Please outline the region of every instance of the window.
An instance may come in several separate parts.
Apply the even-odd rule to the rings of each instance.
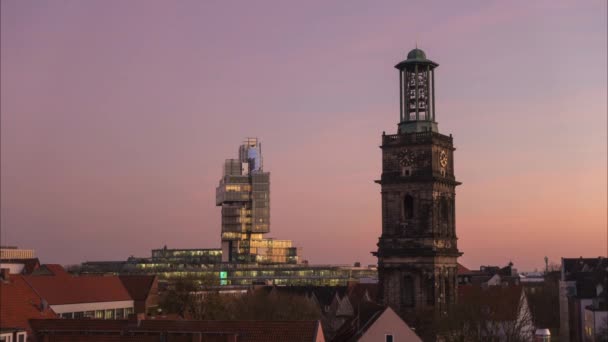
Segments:
[[[84,315],[84,317],[91,318],[95,318],[95,311],[86,311]]]
[[[84,317],[84,312],[76,312],[73,314],[73,318],[78,319],[80,319]]]
[[[386,334],[385,337],[385,342],[393,342],[393,335],[391,334]]]
[[[20,333],[18,333],[17,336],[17,342],[25,342],[26,340],[26,333],[24,332]]]
[[[12,342],[12,336],[9,334],[4,334],[0,335],[0,342]]]
[[[105,310],[105,319],[114,319],[114,310],[112,309],[107,309],[109,310]]]
[[[116,309],[115,318],[118,319],[123,319],[124,317],[124,309]]]
[[[95,312],[95,318],[98,319],[103,319],[104,317],[104,310],[98,310],[96,311]]]
[[[68,319],[72,319],[73,317],[73,313],[62,313],[61,316],[61,318]]]
[[[448,220],[449,214],[448,199],[444,197],[442,197],[440,202],[441,212],[441,217],[442,221],[447,222]]]
[[[405,219],[410,219],[414,217],[414,201],[413,197],[408,194],[408,195],[405,196],[404,201],[404,213]]]
[[[428,305],[434,305],[435,299],[435,283],[433,278],[429,278],[426,282],[426,292],[427,290],[426,297],[426,301]]]
[[[403,305],[406,307],[414,307],[414,279],[410,276],[405,276],[403,280],[402,295]]]

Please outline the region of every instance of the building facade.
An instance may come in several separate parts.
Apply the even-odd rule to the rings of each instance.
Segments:
[[[446,310],[448,305],[457,301],[457,259],[461,254],[457,247],[455,216],[455,189],[460,183],[455,180],[453,156],[455,150],[452,137],[439,133],[436,119],[434,71],[438,64],[428,59],[423,51],[417,48],[408,53],[407,59],[394,66],[399,70],[400,98],[400,118],[397,134],[389,135],[382,133],[382,178],[376,182],[381,185],[382,215],[382,231],[375,254],[378,258],[378,271],[381,297],[384,303],[403,315],[418,309],[433,308],[442,312]]]
[[[34,258],[34,254],[35,254],[33,249],[20,249],[14,246],[0,246],[0,260],[9,259],[30,259]]]
[[[247,138],[239,148],[239,159],[226,159],[223,169],[223,176],[216,190],[216,205],[221,207],[221,216],[222,262],[257,263],[298,263],[297,248],[293,247],[290,240],[283,240],[265,239],[263,235],[270,232],[270,172],[263,172],[263,163],[261,145],[257,138]]]

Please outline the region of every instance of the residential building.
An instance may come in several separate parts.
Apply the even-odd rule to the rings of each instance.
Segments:
[[[20,249],[15,246],[0,246],[0,260],[9,259],[31,259],[35,257],[34,254],[35,254],[33,249]]]
[[[9,269],[10,274],[23,274],[25,275],[30,274],[40,267],[40,263],[38,258],[24,258],[22,259],[4,259],[0,260],[0,268],[5,269]]]
[[[215,321],[155,320],[141,320],[134,319],[108,320],[97,320],[93,319],[85,320],[32,320],[31,323],[35,336],[42,341],[56,342],[85,340],[92,342],[127,340],[132,342],[143,341],[174,341],[179,342],[183,341],[238,342],[256,342],[279,341],[302,342],[324,342],[323,330],[319,321]]]
[[[583,340],[586,342],[604,342],[608,341],[608,308],[607,301],[608,294],[604,293],[601,297],[596,298],[591,305],[587,306],[584,311]]]
[[[469,285],[484,286],[511,285],[520,285],[521,277],[515,268],[513,268],[513,263],[509,263],[506,267],[492,266],[480,266],[479,270],[470,270],[459,264],[457,276],[459,286]]]
[[[118,276],[74,276],[68,273],[59,265],[50,264],[42,266],[31,275],[21,277],[49,305],[52,310],[62,318],[79,318],[118,319],[126,317],[134,312],[134,302]]]
[[[400,341],[409,342],[421,342],[422,340],[399,316],[391,307],[387,307],[372,303],[367,303],[362,306],[359,314],[344,324],[332,341],[337,342],[364,341],[362,342],[396,342]]]
[[[39,319],[56,318],[57,316],[44,299],[25,281],[21,275],[13,275],[9,273],[7,269],[2,269],[0,276],[0,341],[23,342],[28,340],[28,335],[33,334],[29,322],[30,319]]]
[[[601,317],[606,310],[602,304],[608,295],[608,261],[607,257],[589,258],[581,258],[562,258],[561,273],[561,278],[559,282],[560,333],[560,340],[567,340],[573,342],[586,341],[594,337],[590,336],[603,331],[608,328],[608,321],[596,320],[596,318]],[[585,331],[585,327],[590,328],[594,333],[592,335],[589,330]],[[587,312],[588,307],[592,308]]]

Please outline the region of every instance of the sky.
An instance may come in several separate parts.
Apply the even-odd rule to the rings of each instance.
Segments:
[[[238,147],[245,137],[258,137],[262,142],[265,170],[271,172],[271,237],[293,240],[308,261],[317,264],[375,264],[372,254],[381,233],[380,197],[381,149],[381,133],[395,134],[398,121],[398,73],[394,67],[417,44],[435,63],[437,119],[441,133],[454,135],[456,178],[463,183],[456,191],[456,227],[462,263],[469,268],[513,262],[519,270],[543,269],[545,255],[554,264],[564,257],[607,255],[607,1],[341,1],[164,1],[142,0],[39,1],[1,0],[0,33],[1,244],[35,249],[42,262],[68,264],[97,260],[123,260],[132,255],[146,257],[153,248],[211,248],[220,246],[220,208],[215,206],[215,189],[221,176],[224,159],[237,157]]]

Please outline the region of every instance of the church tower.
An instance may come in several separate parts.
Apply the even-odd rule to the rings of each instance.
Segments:
[[[436,313],[445,312],[450,304],[457,301],[457,258],[463,254],[458,251],[455,224],[455,187],[461,184],[455,180],[453,156],[454,150],[452,136],[439,133],[436,118],[434,72],[438,64],[428,59],[423,51],[417,48],[408,53],[407,59],[394,66],[399,70],[400,116],[397,134],[382,134],[382,178],[376,182],[381,185],[382,215],[382,234],[379,239],[377,252],[372,253],[378,257],[379,285],[383,303],[390,306],[403,316],[421,309],[434,309]]]

